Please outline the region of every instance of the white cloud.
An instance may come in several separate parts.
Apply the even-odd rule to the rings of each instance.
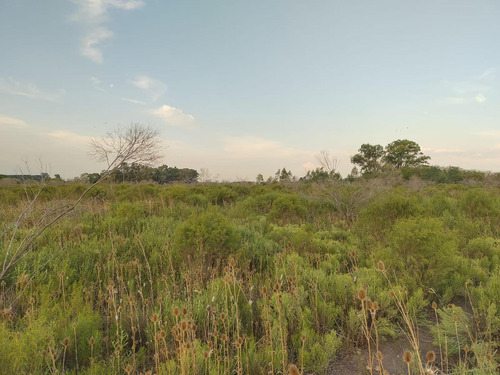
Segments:
[[[167,86],[161,81],[150,77],[145,75],[141,75],[143,76],[138,76],[134,79],[130,81],[134,86],[143,90],[148,95],[151,97],[152,101],[156,101],[166,92]]]
[[[81,42],[81,54],[86,57],[97,63],[103,63],[103,57],[101,49],[99,48],[101,43],[108,39],[112,38],[113,34],[110,30],[101,27],[91,31],[84,36]]]
[[[440,100],[445,104],[451,104],[482,103],[486,100],[485,93],[490,92],[495,85],[495,77],[493,68],[489,68],[482,72],[482,73],[465,80],[452,82],[448,81],[443,82],[444,88],[452,93],[452,96]]]
[[[144,0],[72,0],[77,6],[77,12],[70,18],[75,22],[80,24],[84,31],[84,35],[81,41],[80,49],[80,53],[84,56],[97,63],[103,63],[103,55],[101,49],[103,42],[113,37],[113,32],[105,25],[109,18],[107,13],[110,9],[135,10],[145,5]]]
[[[481,103],[485,101],[486,99],[487,98],[483,95],[481,94],[477,94],[479,95],[476,95],[475,100],[476,102]]]
[[[0,115],[0,127],[9,127],[24,128],[28,127],[28,126],[25,121],[15,118]]]
[[[100,170],[100,166],[88,157],[88,148],[90,137],[66,130],[57,130],[31,124],[19,119],[0,115],[0,139],[2,139],[2,151],[0,155],[0,173],[12,174],[18,172],[24,160],[37,160],[50,165],[51,173],[58,173],[69,179],[84,172]]]
[[[90,79],[92,86],[96,89],[100,91],[106,92],[106,91],[102,86],[102,82],[99,78],[95,77],[92,76]]]
[[[4,92],[13,95],[20,96],[32,99],[50,101],[54,102],[59,100],[64,94],[64,90],[60,89],[56,91],[44,91],[37,87],[34,83],[28,82],[21,82],[16,80],[11,77],[5,78],[0,78],[0,92]]]
[[[174,126],[190,128],[194,127],[195,123],[195,118],[193,115],[184,113],[182,110],[166,105],[164,105],[154,110],[153,109],[152,114],[163,120],[166,124]]]
[[[147,105],[147,103],[143,101],[138,100],[129,98],[121,98],[122,101],[130,102],[131,103],[141,105]]]

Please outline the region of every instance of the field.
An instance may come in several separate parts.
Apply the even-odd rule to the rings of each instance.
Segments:
[[[104,184],[96,186],[68,216],[47,228],[17,263],[8,269],[0,280],[0,374],[288,374],[333,374],[332,366],[354,361],[353,353],[361,351],[356,368],[367,374],[389,373],[384,364],[395,360],[393,352],[383,352],[389,343],[400,343],[398,373],[492,374],[498,372],[500,329],[500,191],[498,184],[477,182],[473,184],[432,184],[416,179],[381,178],[363,182],[302,183],[165,185],[149,184]],[[5,267],[9,249],[19,248],[48,211],[77,199],[88,186],[79,184],[61,183],[45,186],[28,210],[23,213],[36,190],[18,185],[0,187],[0,261]],[[430,336],[432,353],[421,347],[420,334]],[[11,230],[17,220],[18,231]]]

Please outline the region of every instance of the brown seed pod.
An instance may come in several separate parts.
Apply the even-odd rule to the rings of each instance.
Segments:
[[[290,364],[288,368],[288,374],[291,375],[300,375],[300,373],[296,365],[292,364]]]
[[[378,265],[378,267],[379,271],[384,272],[385,270],[385,266],[382,260],[379,260]]]
[[[427,363],[431,363],[435,361],[436,357],[434,351],[431,350],[426,353],[426,357]]]
[[[158,321],[158,315],[157,313],[153,313],[151,317],[151,321],[154,323],[157,323]]]
[[[358,292],[358,298],[362,301],[364,301],[365,300],[367,296],[366,291],[365,289],[361,287]]]
[[[405,350],[403,355],[403,359],[408,365],[411,361],[412,357],[411,353],[407,350]]]

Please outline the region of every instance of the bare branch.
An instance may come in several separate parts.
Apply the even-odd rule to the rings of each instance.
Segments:
[[[139,163],[145,165],[152,165],[161,157],[160,148],[159,132],[154,128],[136,123],[125,129],[118,128],[109,133],[106,137],[92,140],[90,144],[91,150],[90,154],[96,159],[107,163],[107,167],[100,179],[91,185],[72,203],[61,203],[51,208],[44,209],[40,215],[35,210],[39,196],[45,187],[44,172],[40,181],[35,188],[25,182],[25,190],[27,205],[17,218],[16,222],[10,227],[10,239],[5,249],[0,272],[0,281],[4,278],[8,271],[32,250],[33,243],[48,229],[75,209],[93,188],[109,176],[124,163]],[[15,237],[20,233],[21,226],[28,221],[30,227],[18,242]]]
[[[329,151],[323,150],[315,157],[320,164],[324,170],[330,174],[334,174],[337,170],[338,166],[338,159],[335,157],[330,155]]]

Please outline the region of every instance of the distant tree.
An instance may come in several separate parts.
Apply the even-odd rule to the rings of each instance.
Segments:
[[[196,170],[187,168],[180,169],[176,167],[168,167],[166,164],[154,169],[152,179],[160,184],[164,184],[176,182],[193,183],[198,181],[199,174]]]
[[[153,175],[154,169],[146,165],[138,163],[126,164],[128,163],[122,163],[112,174],[112,179],[116,182],[138,182],[148,180],[153,180]]]
[[[430,157],[423,154],[420,147],[416,142],[404,139],[406,140],[397,140],[387,145],[385,149],[385,154],[383,160],[387,163],[393,165],[397,168],[401,168],[413,166],[426,165],[430,159]]]
[[[259,184],[263,183],[264,182],[264,178],[262,174],[259,173],[256,178],[256,183]]]
[[[54,178],[60,180],[61,180],[61,178],[60,174],[54,174]]]
[[[351,163],[359,166],[362,174],[376,173],[381,169],[382,165],[382,159],[385,153],[383,147],[380,145],[362,144],[357,153],[351,157]]]
[[[276,173],[276,178],[281,182],[293,181],[293,175],[291,170],[287,171],[285,167],[284,168],[280,170]]]
[[[325,181],[331,179],[338,180],[342,179],[339,173],[334,171],[329,172],[327,171],[322,167],[315,168],[317,169],[307,171],[306,175],[305,176],[300,178],[300,181],[307,182],[318,182]]]

